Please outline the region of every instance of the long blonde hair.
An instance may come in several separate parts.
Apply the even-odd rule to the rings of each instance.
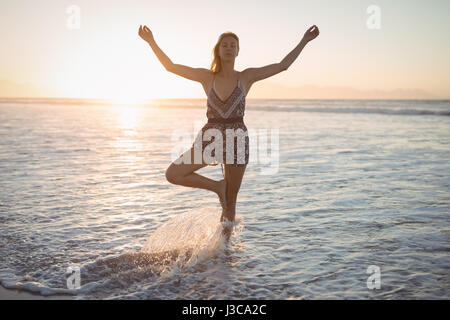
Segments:
[[[211,64],[210,70],[215,74],[221,71],[221,59],[219,53],[220,44],[223,38],[230,36],[236,39],[237,41],[237,47],[239,52],[239,40],[238,36],[234,33],[230,31],[226,32],[222,33],[219,37],[217,42],[213,49],[213,60]]]

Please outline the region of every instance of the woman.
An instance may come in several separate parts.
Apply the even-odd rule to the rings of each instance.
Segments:
[[[248,135],[245,135],[245,141],[244,146],[238,142],[239,137],[232,137],[227,139],[226,131],[242,132],[247,133],[247,129],[243,121],[245,106],[245,98],[252,84],[288,69],[308,42],[316,38],[319,34],[318,28],[314,25],[307,30],[299,44],[280,62],[257,68],[248,68],[240,72],[234,70],[235,59],[239,52],[239,39],[233,32],[226,32],[221,34],[213,50],[213,60],[210,69],[200,68],[195,68],[173,63],[157,45],[149,28],[141,25],[139,29],[139,36],[149,44],[166,70],[191,80],[201,83],[207,95],[207,114],[208,122],[199,133],[191,148],[170,164],[166,171],[166,178],[171,183],[184,186],[204,189],[212,191],[218,195],[222,208],[222,215],[220,221],[228,220],[234,222],[237,196],[249,158],[249,144]],[[225,165],[224,179],[217,181],[195,173],[199,169],[208,165],[216,165],[218,161]],[[219,147],[221,138],[223,145],[222,152],[214,148],[210,154],[215,161],[211,162],[204,158],[203,149],[218,139]],[[200,163],[196,163],[195,153],[199,150],[201,155]],[[212,136],[213,140],[205,139],[205,132]],[[225,232],[229,240],[231,230],[226,229]]]

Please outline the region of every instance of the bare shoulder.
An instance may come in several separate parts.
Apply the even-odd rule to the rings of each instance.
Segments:
[[[252,69],[254,68],[247,68],[242,71],[241,71],[239,76],[241,84],[245,92],[245,95],[247,95],[253,83],[252,78]]]
[[[247,68],[243,70],[240,73],[240,79],[244,80],[248,80],[250,77],[251,72],[253,68]]]
[[[214,75],[212,71],[210,69],[204,68],[196,68],[198,74],[201,82],[206,84],[212,81]]]
[[[213,77],[213,72],[210,70],[206,68],[196,68],[197,72],[198,73],[200,82],[205,83],[209,82]]]
[[[255,75],[255,69],[257,68],[249,67],[240,72],[240,77],[241,81],[245,86],[249,88],[254,82],[255,78],[254,73]]]
[[[201,69],[202,75],[202,79],[200,82],[202,85],[206,94],[207,96],[211,88],[214,76],[214,74],[210,69],[202,68],[198,68]]]

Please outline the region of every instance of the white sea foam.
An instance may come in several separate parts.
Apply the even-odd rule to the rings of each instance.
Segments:
[[[0,104],[0,284],[6,288],[24,290],[43,295],[70,294],[76,299],[110,299],[135,297],[139,299],[251,299],[324,298],[441,299],[450,297],[449,268],[449,226],[450,117],[442,116],[450,110],[449,102],[397,101],[303,101],[259,100],[249,104],[246,120],[249,129],[280,128],[279,169],[278,174],[261,176],[259,163],[248,163],[238,196],[234,232],[228,244],[220,233],[220,205],[217,195],[208,191],[172,185],[165,180],[164,171],[170,163],[170,152],[176,143],[170,139],[173,130],[182,128],[191,133],[195,121],[206,118],[204,109],[187,108],[184,103],[171,101],[168,108],[124,107],[51,103],[41,101]],[[368,265],[380,266],[382,290],[367,290]],[[72,265],[80,268],[80,289],[68,289],[66,270]],[[205,167],[196,172],[216,180],[222,178],[221,167]],[[410,115],[408,110],[424,110],[431,113],[424,116]]]
[[[220,223],[220,218],[221,212],[216,208],[210,208],[197,209],[177,215],[165,223],[152,234],[142,248],[141,252],[151,254],[163,254],[172,253],[177,256],[177,261],[182,263],[183,266],[191,266],[197,263],[205,260],[225,249],[227,242],[224,232],[224,228],[238,226],[243,217],[237,216],[234,222],[226,221]]]

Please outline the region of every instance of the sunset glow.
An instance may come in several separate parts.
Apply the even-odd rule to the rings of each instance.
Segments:
[[[226,31],[235,32],[240,38],[240,52],[234,68],[240,71],[248,67],[258,67],[280,61],[297,45],[306,29],[315,23],[322,30],[319,38],[307,46],[289,69],[267,80],[255,84],[249,94],[249,98],[318,98],[401,97],[450,98],[450,46],[446,40],[450,24],[447,14],[450,10],[450,1],[435,0],[432,5],[423,1],[378,1],[376,6],[379,10],[379,28],[371,29],[374,13],[371,2],[358,0],[334,1],[277,1],[260,3],[255,1],[214,3],[197,0],[180,10],[182,1],[140,1],[114,2],[103,0],[92,2],[84,0],[75,2],[46,0],[38,1],[17,0],[0,2],[0,33],[5,44],[0,55],[0,97],[45,97],[104,98],[116,103],[137,103],[154,98],[205,98],[205,92],[200,84],[167,72],[162,66],[151,49],[137,34],[139,25],[144,24],[151,28],[157,43],[173,62],[194,67],[210,68],[212,49],[219,35]]]

